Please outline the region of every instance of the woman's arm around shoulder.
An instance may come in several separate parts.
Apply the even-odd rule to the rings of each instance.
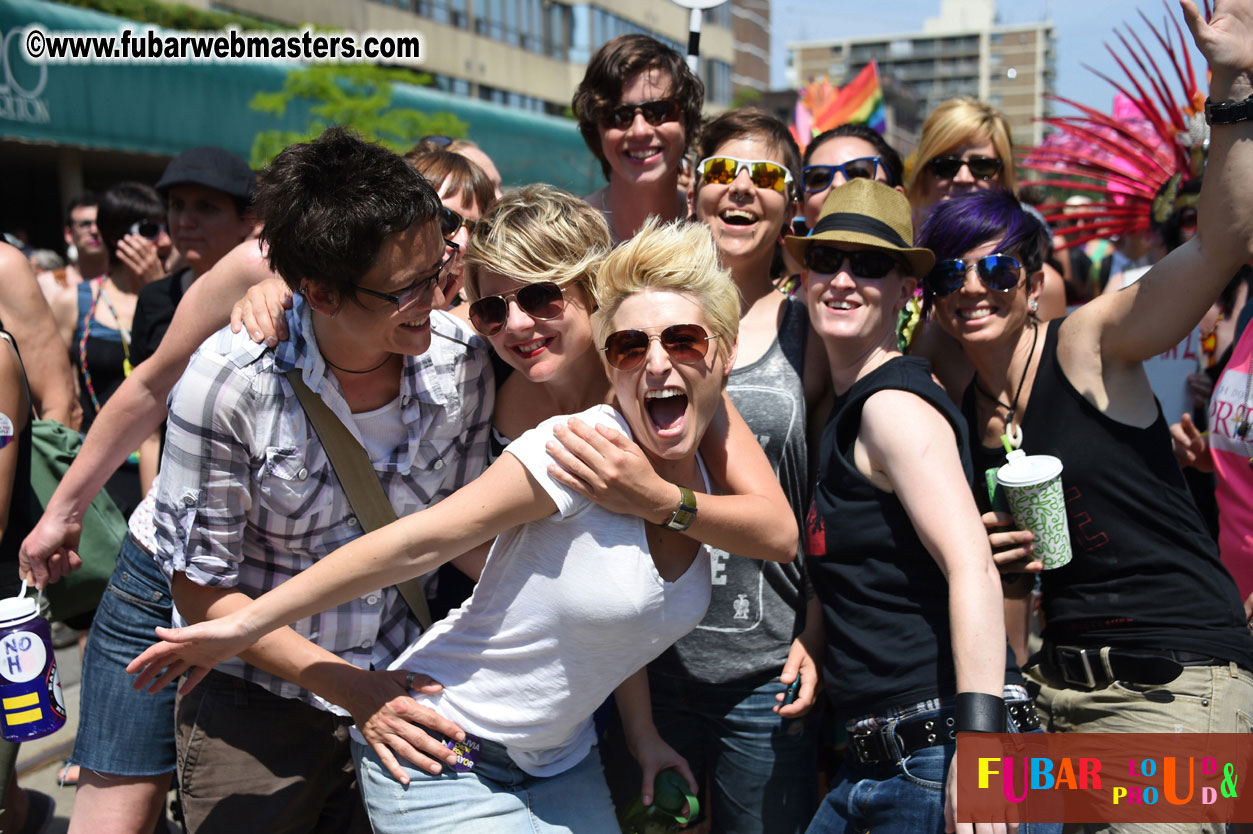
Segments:
[[[723,402],[701,441],[700,450],[712,482],[725,488],[725,495],[697,494],[697,516],[685,533],[695,540],[739,555],[784,563],[795,559],[798,537],[794,516],[775,474],[756,437],[724,393]],[[680,488],[657,475],[640,447],[623,433],[606,425],[593,426],[572,419],[568,426],[556,426],[549,452],[557,463],[548,472],[558,482],[614,512],[638,516],[648,522],[661,524],[668,520],[680,504]]]

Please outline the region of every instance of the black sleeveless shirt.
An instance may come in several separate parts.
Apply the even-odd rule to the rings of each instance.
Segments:
[[[953,429],[963,468],[969,482],[973,474],[966,424],[955,406],[932,378],[925,359],[899,356],[872,371],[837,398],[821,440],[819,472],[806,528],[805,544],[811,580],[823,607],[826,636],[824,675],[828,694],[842,718],[849,719],[956,693],[956,685],[948,605],[948,585],[940,568],[920,540],[898,496],[877,488],[855,468],[853,450],[865,401],[876,392],[892,388],[919,395],[946,418]],[[1023,683],[1007,646],[1007,683]]]
[[[1234,581],[1224,567],[1172,452],[1168,425],[1160,409],[1152,426],[1141,429],[1112,420],[1087,401],[1065,376],[1056,356],[1060,318],[1049,323],[1030,400],[1022,419],[1023,449],[1029,454],[1050,454],[1064,462],[1062,478],[1073,554],[1070,564],[1042,573],[1044,640],[1066,645],[1160,648],[1202,653],[1253,668],[1253,644]],[[976,446],[973,454],[980,473],[1005,463],[1004,451]],[[962,407],[972,427],[976,426],[973,385],[966,391]],[[987,489],[975,493],[986,508]]]

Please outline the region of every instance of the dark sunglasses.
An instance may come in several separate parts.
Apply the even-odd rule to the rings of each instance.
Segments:
[[[896,258],[885,252],[874,250],[846,251],[832,246],[812,245],[805,250],[804,265],[812,272],[827,275],[835,275],[847,260],[850,273],[858,277],[870,279],[881,279],[899,265]]]
[[[619,129],[625,129],[631,125],[637,112],[642,113],[647,123],[653,126],[658,126],[664,123],[678,120],[680,116],[680,105],[673,99],[658,99],[650,101],[635,103],[623,103],[607,109],[601,119],[604,126]]]
[[[440,220],[441,234],[446,239],[452,238],[459,230],[464,225],[468,234],[472,234],[477,221],[466,218],[449,208],[441,206]]]
[[[934,157],[928,164],[934,176],[941,179],[950,179],[956,176],[963,166],[967,167],[973,177],[983,180],[992,179],[1000,173],[1003,164],[1001,159],[995,157],[975,156],[968,159],[953,155]]]
[[[402,289],[396,294],[386,293],[358,286],[354,287],[356,291],[371,296],[394,303],[399,311],[414,305],[429,305],[433,298],[435,289],[440,283],[446,268],[456,256],[460,246],[451,241],[445,241],[445,247],[451,247],[452,251],[431,274],[419,279],[409,286]],[[446,281],[442,286],[447,287]]]
[[[1012,256],[1001,254],[991,254],[973,261],[961,259],[951,259],[938,262],[925,280],[926,289],[935,297],[945,297],[961,289],[970,266],[975,266],[979,279],[988,290],[999,292],[1009,292],[1018,286],[1022,268],[1020,262]]]
[[[553,282],[545,281],[528,284],[512,292],[480,298],[471,304],[468,311],[471,322],[477,331],[485,336],[493,336],[502,329],[508,318],[508,299],[514,299],[520,310],[532,318],[540,320],[553,320],[561,315],[566,304],[561,286]]]
[[[851,159],[840,165],[813,165],[805,166],[802,173],[802,183],[806,193],[814,193],[822,191],[831,186],[836,172],[840,172],[846,181],[858,178],[875,179],[879,170],[884,165],[880,156]],[[886,168],[884,168],[885,179],[889,179]]]
[[[152,241],[156,241],[163,233],[168,231],[166,224],[153,221],[138,221],[129,226],[128,233],[141,236]]]
[[[666,327],[658,334],[649,334],[643,330],[637,329],[618,331],[609,335],[603,348],[608,362],[613,368],[623,371],[632,371],[641,366],[647,357],[650,341],[657,339],[672,361],[681,364],[697,364],[707,355],[710,341],[719,337],[709,335],[702,326],[694,324],[677,324]]]
[[[749,160],[726,156],[716,156],[703,159],[698,163],[697,170],[703,182],[724,185],[734,181],[741,171],[747,169],[754,186],[761,189],[774,190],[783,194],[787,194],[787,187],[792,181],[791,172],[784,166],[770,160]]]

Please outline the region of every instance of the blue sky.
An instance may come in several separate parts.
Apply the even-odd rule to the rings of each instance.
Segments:
[[[1135,10],[1140,9],[1157,24],[1167,14],[1161,0],[998,0],[997,7],[1003,23],[1036,22],[1052,18],[1057,36],[1057,93],[1109,113],[1114,89],[1081,66],[1084,62],[1118,79],[1121,72],[1103,47],[1107,40],[1117,43],[1112,28],[1131,21],[1150,50],[1158,48]],[[890,0],[873,4],[858,0],[772,0],[772,88],[783,88],[788,41],[921,31],[925,19],[939,14],[940,0]],[[1204,88],[1203,64],[1192,47],[1197,80]],[[1163,53],[1153,52],[1163,70]],[[1176,2],[1171,7],[1182,25]],[[1192,42],[1185,26],[1184,31],[1190,47]]]

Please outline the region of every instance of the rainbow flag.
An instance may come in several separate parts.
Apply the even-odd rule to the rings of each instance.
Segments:
[[[835,88],[827,78],[813,81],[799,93],[797,108],[798,116],[793,126],[793,134],[803,148],[813,136],[846,123],[866,124],[882,133],[886,126],[883,94],[879,81],[876,63],[872,61],[843,87]],[[798,118],[802,107],[808,115],[808,119]]]

